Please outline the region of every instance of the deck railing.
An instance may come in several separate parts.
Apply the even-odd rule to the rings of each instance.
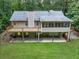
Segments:
[[[18,32],[22,31],[20,32],[24,31],[22,32],[28,32],[26,31],[31,32],[29,31],[34,32],[36,32],[41,31],[41,27],[12,27],[8,29],[8,32],[15,32],[20,31]]]
[[[6,28],[7,30],[13,28],[13,26],[11,25]]]

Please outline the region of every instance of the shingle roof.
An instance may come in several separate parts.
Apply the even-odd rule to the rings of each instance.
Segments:
[[[13,15],[11,17],[10,21],[24,21],[28,18],[27,17],[26,11],[14,11]]]
[[[34,20],[39,20],[40,18],[40,21],[72,21],[70,19],[65,16],[64,15],[62,11],[14,11],[13,15],[11,16],[10,21],[26,21],[28,19],[29,21],[28,14],[30,12],[33,14],[29,16],[35,15],[33,16]]]

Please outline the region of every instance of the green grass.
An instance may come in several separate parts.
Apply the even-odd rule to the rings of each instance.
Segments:
[[[73,41],[65,43],[22,43],[8,44],[1,44],[0,47],[0,59],[79,59],[79,40],[73,40]]]

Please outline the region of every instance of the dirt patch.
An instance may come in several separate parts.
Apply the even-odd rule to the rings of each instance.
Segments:
[[[10,42],[6,40],[1,40],[0,38],[0,44],[5,44]]]
[[[73,33],[79,37],[79,32],[74,29],[71,29],[71,32],[75,32]]]

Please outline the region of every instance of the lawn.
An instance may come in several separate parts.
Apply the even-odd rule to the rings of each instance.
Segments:
[[[79,59],[79,38],[78,40],[74,40],[70,42],[64,43],[22,43],[8,44],[1,44],[0,47],[0,59]]]

